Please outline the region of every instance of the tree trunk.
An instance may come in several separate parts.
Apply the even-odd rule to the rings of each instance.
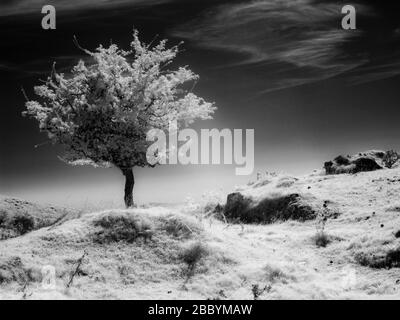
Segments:
[[[122,169],[123,175],[125,176],[126,182],[125,180],[124,199],[126,207],[127,208],[133,207],[134,203],[133,202],[133,189],[135,181],[134,182],[134,177],[132,168],[128,168],[130,169]]]

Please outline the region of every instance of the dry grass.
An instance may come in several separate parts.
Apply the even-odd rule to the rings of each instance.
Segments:
[[[293,183],[277,187],[283,180],[278,176],[268,177],[268,183],[259,182],[241,189],[240,194],[256,203],[293,194],[301,195],[301,204],[320,212],[322,203],[329,200],[329,209],[340,214],[329,214],[329,232],[325,235],[331,242],[322,250],[309,240],[314,237],[316,220],[279,220],[271,224],[228,224],[212,217],[201,220],[189,213],[183,213],[176,209],[153,207],[147,209],[115,210],[85,214],[75,219],[64,220],[52,228],[44,228],[0,243],[0,273],[4,280],[0,287],[0,298],[35,299],[49,298],[100,299],[203,299],[211,297],[221,299],[349,299],[399,298],[400,287],[395,284],[398,278],[400,238],[398,237],[400,221],[398,212],[384,209],[397,206],[400,189],[400,169],[394,169],[351,175],[327,176],[316,174],[299,178]],[[56,267],[56,289],[52,291],[43,290],[36,272],[47,264]],[[76,267],[76,262],[86,248],[90,256],[80,267],[69,290],[65,293],[65,286]],[[144,231],[151,231],[151,238],[142,241]],[[21,291],[25,281],[30,281],[27,290]],[[10,221],[7,216],[1,222]],[[98,235],[101,241],[93,241]]]

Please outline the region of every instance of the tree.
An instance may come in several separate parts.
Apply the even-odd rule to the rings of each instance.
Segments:
[[[139,40],[138,33],[135,29],[129,51],[123,50],[113,43],[108,47],[99,46],[94,52],[81,48],[76,41],[77,46],[90,56],[90,64],[80,60],[68,75],[57,72],[54,64],[51,74],[42,85],[34,87],[35,94],[39,97],[38,101],[27,101],[24,115],[37,119],[40,130],[46,132],[51,141],[64,146],[64,154],[60,159],[72,165],[81,165],[88,164],[98,167],[114,166],[120,169],[125,177],[125,194],[124,198],[126,207],[133,207],[133,193],[134,181],[133,168],[151,166],[146,160],[146,151],[150,142],[146,140],[147,132],[152,129],[166,130],[170,122],[176,121],[179,128],[187,126],[197,119],[210,119],[212,114],[216,109],[214,105],[195,95],[192,90],[199,76],[186,67],[180,67],[173,71],[167,69],[179,52],[179,46],[167,47],[167,40],[162,40],[156,45],[146,45]]]

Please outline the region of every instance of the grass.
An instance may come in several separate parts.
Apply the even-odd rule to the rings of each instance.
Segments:
[[[147,209],[115,210],[89,213],[75,219],[64,220],[54,228],[44,228],[21,237],[0,242],[0,273],[4,282],[0,287],[0,298],[22,297],[21,284],[30,279],[41,279],[29,270],[50,264],[57,269],[57,292],[42,292],[39,282],[30,283],[28,289],[32,299],[65,297],[63,290],[72,270],[79,270],[67,298],[100,299],[203,299],[210,297],[237,299],[354,299],[399,298],[398,271],[385,269],[400,267],[400,246],[399,229],[400,217],[397,212],[385,211],[387,205],[396,205],[400,183],[387,181],[400,178],[400,168],[359,174],[355,176],[326,176],[316,175],[300,178],[291,186],[277,188],[278,180],[257,188],[249,187],[240,191],[244,199],[256,199],[249,204],[252,209],[264,199],[270,200],[293,194],[301,195],[302,203],[318,210],[324,200],[329,199],[332,212],[340,211],[341,215],[329,220],[329,230],[315,237],[315,243],[310,245],[310,238],[316,234],[313,228],[317,221],[301,221],[281,222],[269,225],[259,224],[246,225],[246,232],[242,234],[239,225],[229,226],[213,218],[201,221],[176,209],[153,207]],[[342,287],[343,271],[349,267],[355,270],[357,284],[353,287]],[[76,267],[77,252],[82,252],[87,247],[91,256],[80,269]],[[147,230],[153,231],[153,239],[147,244],[139,240]],[[0,206],[1,227],[13,220],[6,214],[1,214]],[[315,244],[324,246],[327,240],[334,242],[323,250],[318,249]],[[99,235],[104,242],[100,245],[92,240]],[[63,239],[59,241],[44,241],[44,237]],[[185,288],[179,284],[185,281]],[[196,276],[186,280],[196,272]]]
[[[73,213],[75,210],[50,206],[41,205],[15,198],[0,196],[0,239],[4,240],[6,239],[18,237],[31,231],[50,226],[52,225],[62,217],[66,216],[69,213]]]
[[[293,277],[289,276],[285,273],[279,268],[268,265],[266,265],[264,269],[264,270],[266,273],[267,277],[266,277],[269,282],[272,283],[279,281],[281,281],[281,280],[285,282],[288,279],[294,279]]]

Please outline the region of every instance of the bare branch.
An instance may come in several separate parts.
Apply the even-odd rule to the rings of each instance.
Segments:
[[[55,78],[56,80],[56,72],[57,74],[56,69],[56,62],[53,62],[51,74],[50,79],[51,79]]]
[[[70,279],[66,286],[68,288],[72,285],[74,278],[77,274],[81,271],[80,268],[82,264],[84,259],[87,255],[88,254],[86,250],[85,250],[81,258],[77,260],[77,265],[73,273],[71,274]]]
[[[159,34],[156,34],[154,37],[146,47],[148,50],[154,42],[159,36]]]
[[[73,40],[74,44],[78,47],[77,48],[90,55],[93,55],[93,53],[88,50],[83,48],[84,47],[81,47],[75,35],[73,36]]]
[[[24,88],[22,87],[21,86],[21,90],[27,102],[29,101],[29,99],[26,93]]]
[[[190,90],[188,91],[191,93],[192,93],[198,82],[198,80],[195,80]]]
[[[50,141],[45,141],[45,142],[38,144],[34,145],[34,147],[35,149],[39,147],[50,143]]]

